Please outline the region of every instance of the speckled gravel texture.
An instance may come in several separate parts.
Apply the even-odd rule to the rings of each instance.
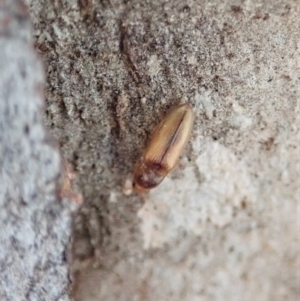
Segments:
[[[62,169],[60,152],[58,146],[45,128],[43,120],[44,96],[43,90],[45,81],[43,67],[34,47],[30,22],[30,17],[26,6],[20,0],[0,0],[0,7],[0,272],[0,301],[66,301],[71,300],[69,296],[70,285],[69,276],[69,268],[67,257],[71,232],[71,212],[77,206],[66,199],[59,196],[58,192]]]
[[[263,301],[298,300],[300,292],[300,208],[300,167],[299,163],[300,145],[300,55],[300,6],[299,1],[216,1],[118,1],[75,0],[63,1],[27,0],[35,32],[36,47],[44,60],[47,78],[45,123],[59,143],[64,157],[78,174],[76,186],[82,191],[85,202],[74,220],[73,258],[72,269],[74,280],[73,294],[76,301],[166,300],[194,301],[198,300]],[[176,170],[158,187],[145,196],[124,196],[121,187],[131,173],[155,125],[171,106],[183,102],[190,102],[195,110],[196,118],[191,140]]]

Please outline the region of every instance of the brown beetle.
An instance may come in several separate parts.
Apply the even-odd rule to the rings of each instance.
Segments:
[[[190,104],[182,104],[173,108],[162,120],[155,128],[148,146],[145,151],[142,159],[135,168],[133,181],[134,189],[139,192],[143,192],[155,187],[160,184],[167,174],[169,174],[177,165],[180,156],[189,139],[194,121],[194,114]]]

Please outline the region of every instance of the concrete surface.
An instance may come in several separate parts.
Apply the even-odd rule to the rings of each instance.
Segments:
[[[61,160],[58,147],[45,129],[43,122],[44,92],[44,74],[41,62],[37,55],[33,45],[32,33],[28,11],[22,1],[2,0],[0,4],[0,270],[0,301],[51,301],[56,300],[65,301],[69,300],[69,276],[67,256],[68,247],[71,234],[71,212],[76,206],[58,195],[59,181],[61,170]]]
[[[299,300],[300,291],[299,186],[300,169],[299,160],[300,147],[299,88],[300,69],[299,50],[300,4],[296,1],[239,1],[233,0],[215,1],[94,1],[90,0],[68,1],[27,0],[35,30],[36,47],[43,57],[47,75],[46,108],[45,121],[60,144],[64,156],[78,174],[77,185],[84,195],[85,203],[74,220],[73,255],[74,299],[78,301],[111,300],[232,300],[275,300]],[[145,198],[135,195],[127,197],[122,194],[122,185],[130,174],[153,128],[161,116],[174,104],[190,101],[197,116],[191,141],[176,171]]]

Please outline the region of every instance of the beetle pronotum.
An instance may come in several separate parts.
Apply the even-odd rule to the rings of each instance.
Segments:
[[[133,181],[134,189],[139,192],[142,192],[155,187],[160,184],[167,174],[169,174],[177,165],[180,156],[189,139],[194,121],[194,114],[190,104],[182,104],[173,108],[162,120],[155,128],[147,148],[141,161],[137,165],[134,172]]]

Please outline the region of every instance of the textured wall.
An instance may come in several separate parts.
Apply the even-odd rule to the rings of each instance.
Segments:
[[[46,112],[45,121],[60,144],[64,156],[78,173],[77,184],[84,196],[85,203],[74,220],[73,270],[75,277],[74,296],[77,301],[108,300],[295,300],[300,293],[299,240],[299,179],[300,175],[299,156],[300,149],[299,86],[299,19],[300,7],[298,1],[116,1],[65,1],[27,0],[35,29],[36,46],[44,59],[47,73]],[[197,115],[191,141],[176,171],[157,188],[143,198],[135,195],[127,197],[122,194],[122,185],[130,173],[158,119],[174,104],[190,101]]]
[[[68,292],[69,288],[67,250],[71,234],[71,209],[75,207],[72,203],[60,197],[59,179],[61,172],[61,160],[58,148],[51,139],[43,124],[44,89],[44,74],[41,62],[34,49],[29,15],[26,6],[20,1],[0,1],[0,269],[0,301],[32,301],[55,300],[65,301],[70,300]]]

